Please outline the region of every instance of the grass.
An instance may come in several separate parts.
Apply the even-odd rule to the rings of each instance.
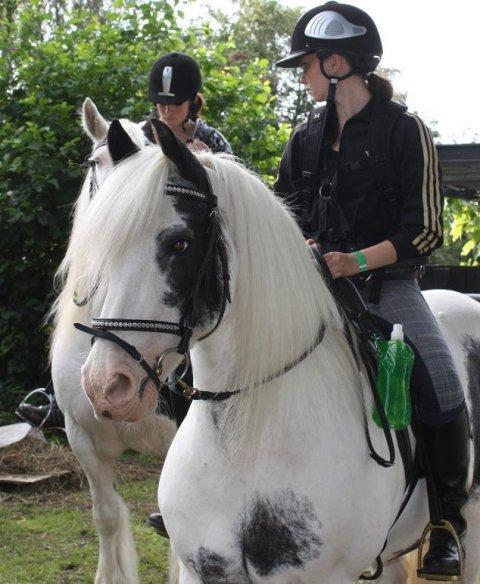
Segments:
[[[98,544],[91,514],[91,501],[88,489],[74,492],[37,492],[30,488],[8,492],[0,491],[0,583],[5,584],[92,584],[97,565]],[[156,507],[157,479],[150,478],[142,481],[130,480],[119,485],[119,491],[130,508],[133,532],[139,558],[140,580],[143,584],[159,584],[167,582],[168,558],[168,542],[145,525],[145,519]]]

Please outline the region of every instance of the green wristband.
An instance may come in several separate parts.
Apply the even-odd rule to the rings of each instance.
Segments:
[[[364,272],[368,270],[368,268],[366,258],[363,252],[361,251],[354,251],[353,254],[357,261],[359,268],[359,272]]]

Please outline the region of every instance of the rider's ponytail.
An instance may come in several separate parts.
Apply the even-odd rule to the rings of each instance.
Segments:
[[[365,77],[368,89],[374,98],[384,99],[390,101],[393,96],[393,87],[389,80],[374,73],[373,72],[371,59],[372,58],[358,55],[345,55],[347,60],[353,68],[355,72]]]
[[[370,73],[367,78],[367,85],[369,90],[373,97],[377,98],[381,98],[390,101],[393,96],[393,89],[392,85],[390,81],[374,73]]]
[[[189,113],[189,118],[194,121],[198,119],[201,115],[206,103],[205,99],[202,93],[198,92],[195,98],[190,102]]]

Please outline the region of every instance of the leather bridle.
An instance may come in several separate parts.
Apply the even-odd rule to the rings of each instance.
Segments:
[[[106,319],[94,318],[91,322],[91,327],[78,323],[74,324],[75,328],[93,336],[92,343],[95,338],[101,338],[111,341],[127,352],[142,367],[159,391],[165,383],[161,379],[164,358],[171,352],[176,352],[183,356],[184,369],[179,378],[183,377],[189,366],[189,349],[191,337],[200,317],[200,297],[205,280],[206,271],[212,262],[216,262],[218,257],[221,265],[223,282],[221,306],[215,326],[198,340],[203,340],[212,334],[218,327],[223,317],[227,302],[231,302],[230,295],[228,260],[226,250],[222,237],[216,196],[212,192],[210,184],[208,193],[202,192],[186,184],[175,181],[168,181],[164,193],[171,196],[190,198],[197,201],[201,201],[210,207],[208,231],[209,237],[205,254],[196,276],[192,291],[186,303],[186,307],[178,323],[151,320],[125,319],[110,318]],[[168,349],[156,358],[154,365],[150,366],[135,346],[128,343],[116,335],[110,330],[121,330],[166,333],[180,336],[180,341],[176,347]],[[146,385],[143,381],[140,388],[141,394]]]
[[[223,286],[221,306],[215,326],[206,334],[201,337],[199,342],[211,335],[221,323],[227,302],[231,302],[229,280],[228,260],[225,246],[223,242],[217,204],[217,198],[213,193],[209,182],[209,192],[205,193],[177,181],[168,181],[164,192],[170,196],[191,198],[202,201],[210,207],[209,220],[209,238],[205,255],[198,271],[191,294],[179,323],[163,321],[132,319],[102,318],[93,318],[89,327],[79,323],[73,324],[77,329],[93,336],[92,342],[98,337],[112,342],[124,350],[143,368],[147,375],[140,385],[139,393],[141,397],[148,378],[153,381],[159,393],[166,384],[174,392],[188,399],[222,401],[240,393],[242,389],[220,392],[204,391],[191,387],[182,381],[190,363],[189,350],[191,337],[199,318],[199,301],[207,268],[218,256],[222,269]],[[152,367],[135,347],[110,331],[112,330],[151,332],[161,333],[179,336],[180,340],[176,347],[169,348],[156,358]],[[326,326],[322,323],[313,344],[298,357],[279,371],[259,381],[256,386],[265,384],[291,370],[313,352],[323,339]],[[166,356],[173,352],[179,353],[183,358],[183,370],[173,383],[167,383],[161,380],[163,369],[163,362]],[[176,383],[180,386],[181,390],[177,390]]]

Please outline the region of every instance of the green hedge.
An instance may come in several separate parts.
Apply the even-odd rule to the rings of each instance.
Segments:
[[[177,23],[180,16],[175,3],[163,0],[141,4],[130,1],[115,2],[110,10],[99,14],[78,10],[65,13],[55,25],[40,0],[19,5],[13,14],[0,14],[0,179],[0,248],[2,252],[0,267],[0,419],[8,420],[15,405],[29,389],[48,381],[48,331],[42,328],[42,320],[54,298],[51,279],[64,253],[70,227],[71,206],[77,196],[84,172],[81,164],[89,152],[90,145],[80,129],[78,111],[85,97],[91,97],[106,118],[125,117],[139,121],[147,116],[151,107],[145,97],[148,72],[152,64],[163,52],[181,49],[199,59],[205,79],[204,88],[208,106],[205,119],[221,130],[230,141],[235,153],[262,174],[266,180],[272,180],[289,128],[276,123],[271,90],[267,78],[269,62],[257,59],[241,70],[229,59],[235,48],[231,42],[219,43],[211,50],[197,46],[197,36],[208,34],[205,30],[180,30]]]

